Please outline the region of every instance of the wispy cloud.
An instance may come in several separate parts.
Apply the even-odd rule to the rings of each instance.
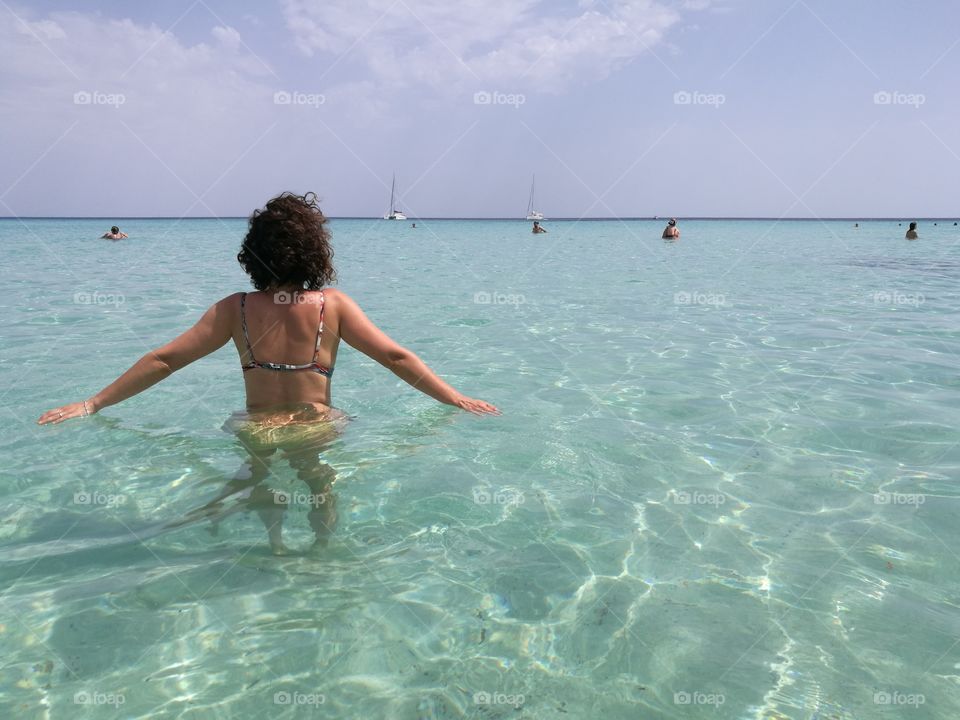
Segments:
[[[478,82],[525,90],[557,92],[577,83],[605,77],[627,63],[662,44],[669,29],[682,20],[679,9],[655,0],[582,0],[568,12],[557,11],[555,4],[534,0],[466,0],[454,3],[443,0],[378,0],[361,4],[348,0],[284,0],[285,19],[299,49],[306,55],[328,56],[347,74],[346,68],[360,66],[359,74],[373,79],[384,87],[404,88],[416,85],[458,90]]]

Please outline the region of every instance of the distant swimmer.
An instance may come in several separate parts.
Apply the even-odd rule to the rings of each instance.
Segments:
[[[680,232],[675,218],[671,218],[664,230],[662,235],[662,239],[680,239]]]
[[[116,226],[112,226],[110,232],[106,233],[100,237],[104,239],[118,240],[128,238],[127,234],[120,231],[120,229]]]
[[[859,228],[859,223],[855,223],[854,227],[857,228]]]
[[[540,225],[539,221],[533,221],[532,233],[536,234],[543,233],[547,233],[548,231]]]
[[[911,222],[905,236],[905,239],[910,240],[917,240],[919,236],[917,230],[917,222]]]
[[[414,221],[411,226],[412,228],[416,228],[416,224]]]

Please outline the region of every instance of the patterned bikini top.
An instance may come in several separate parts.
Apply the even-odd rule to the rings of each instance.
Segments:
[[[241,367],[244,372],[253,369],[261,369],[280,372],[299,371],[312,371],[330,378],[334,368],[321,365],[316,359],[320,349],[323,326],[325,300],[322,290],[320,296],[320,315],[314,354],[311,362],[303,364],[291,364],[264,362],[255,359],[251,344],[249,339],[245,314],[245,303],[247,292],[241,295],[240,305],[243,333],[250,361]]]

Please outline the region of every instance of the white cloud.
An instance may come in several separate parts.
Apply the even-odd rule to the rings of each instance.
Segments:
[[[444,90],[489,84],[506,89],[558,91],[578,82],[605,77],[627,63],[660,45],[667,30],[680,21],[679,12],[659,0],[582,0],[572,12],[560,13],[541,0],[465,0],[455,3],[444,0],[372,0],[361,5],[351,0],[284,0],[284,15],[298,47],[305,55],[324,54],[337,64],[329,75],[344,76],[359,62],[362,74],[386,87],[404,87],[419,83]]]
[[[30,23],[25,21],[18,21],[15,25],[17,32],[24,35],[30,35],[49,40],[56,40],[65,38],[66,34],[61,26],[55,22],[47,20]]]
[[[231,27],[219,27],[209,18],[211,41],[189,45],[158,26],[73,12],[56,12],[44,16],[17,9],[17,15],[0,11],[0,109],[7,158],[0,168],[0,194],[7,193],[5,202],[17,211],[38,201],[41,177],[55,192],[68,193],[71,198],[95,194],[88,172],[116,163],[125,165],[120,183],[99,175],[111,195],[138,192],[146,199],[154,190],[164,189],[185,210],[194,199],[184,185],[199,193],[207,188],[269,127],[277,114],[272,95],[279,82],[260,60],[243,48],[239,33]]]
[[[217,41],[224,47],[235,50],[239,48],[242,43],[240,33],[234,28],[227,26],[217,26],[212,29],[212,34]]]

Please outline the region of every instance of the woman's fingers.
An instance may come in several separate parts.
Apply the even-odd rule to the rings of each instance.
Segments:
[[[500,415],[501,413],[498,408],[491,404],[484,401],[478,400],[471,398],[463,398],[460,403],[460,408],[477,415],[486,415],[484,414]]]
[[[53,424],[57,424],[65,420],[83,416],[88,414],[84,406],[84,402],[73,403],[50,410],[44,413],[37,421],[39,425]]]

